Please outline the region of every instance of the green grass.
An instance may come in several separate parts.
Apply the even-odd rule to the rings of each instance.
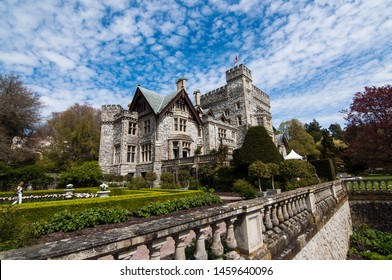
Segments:
[[[370,174],[372,175],[369,175],[362,178],[369,179],[387,179],[392,180],[392,176],[390,175],[372,174],[374,175]]]

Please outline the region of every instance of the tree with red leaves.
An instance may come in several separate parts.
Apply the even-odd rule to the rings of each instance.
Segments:
[[[348,147],[344,154],[352,165],[362,166],[364,168],[372,168],[381,167],[385,169],[392,169],[392,85],[387,85],[382,87],[365,87],[365,92],[356,92],[349,110],[342,111],[346,114],[345,118],[347,125],[345,133],[345,137]]]

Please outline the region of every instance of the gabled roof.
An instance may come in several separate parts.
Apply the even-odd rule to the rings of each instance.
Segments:
[[[203,115],[208,115],[214,117],[215,117],[213,112],[212,109],[208,108],[205,109],[201,108],[200,109]]]
[[[164,96],[153,91],[146,89],[142,87],[138,86],[138,88],[146,99],[149,104],[154,112],[155,114],[159,114],[170,102],[181,90],[181,89],[170,94],[166,96]]]
[[[135,104],[134,104],[141,94],[144,97],[154,113],[158,115],[165,112],[176,100],[182,96],[185,98],[191,111],[193,115],[200,124],[203,124],[198,114],[188,96],[184,88],[182,88],[166,96],[144,88],[140,86],[138,86],[133,99],[129,107],[130,111]]]

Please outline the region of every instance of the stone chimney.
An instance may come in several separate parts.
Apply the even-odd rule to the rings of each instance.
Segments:
[[[177,87],[177,91],[181,89],[182,88],[184,88],[185,90],[186,84],[186,78],[182,77],[183,78],[179,78],[176,83]]]
[[[194,94],[194,98],[195,106],[200,106],[200,90],[195,90],[193,94]]]

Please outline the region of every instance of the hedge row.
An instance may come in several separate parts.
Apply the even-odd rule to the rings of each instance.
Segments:
[[[35,202],[12,206],[16,210],[19,217],[28,221],[33,222],[44,221],[49,219],[56,213],[66,210],[72,212],[81,211],[90,208],[98,207],[99,208],[122,208],[131,211],[135,211],[153,202],[161,202],[176,199],[178,198],[192,196],[203,193],[202,191],[193,190],[191,191],[180,191],[174,192],[163,190],[156,190],[158,191],[142,192],[129,191],[134,194],[117,196],[111,196],[107,198],[90,198],[59,201]]]

